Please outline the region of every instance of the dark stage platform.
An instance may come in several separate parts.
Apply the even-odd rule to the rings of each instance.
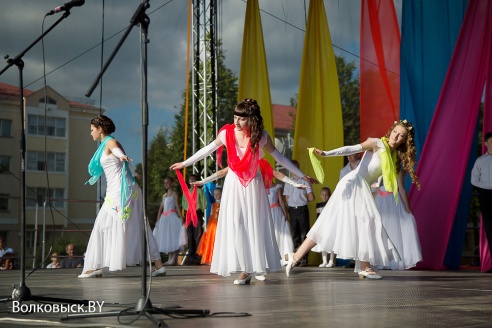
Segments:
[[[153,278],[150,299],[155,307],[165,307],[180,306],[184,309],[210,310],[211,316],[186,319],[182,319],[156,314],[155,317],[164,321],[164,326],[185,328],[190,327],[238,328],[242,327],[267,328],[280,327],[285,328],[342,327],[492,327],[492,274],[475,271],[381,271],[384,280],[374,281],[359,278],[351,269],[307,267],[295,268],[288,279],[283,272],[269,274],[264,282],[253,279],[250,285],[241,286],[233,285],[234,277],[225,278],[210,274],[208,266],[168,266],[168,276]],[[102,312],[134,308],[141,294],[140,267],[91,279],[77,279],[80,270],[70,269],[40,270],[27,278],[26,282],[33,295],[104,302]],[[59,322],[60,313],[11,313],[13,304],[10,300],[0,305],[0,327],[20,326],[75,327],[122,327],[135,316],[111,317],[83,318],[73,318]],[[0,271],[1,296],[11,295],[13,284],[20,282],[19,271]],[[155,326],[148,318],[141,317],[130,327],[150,327]],[[24,309],[37,302],[23,302]],[[252,315],[240,317],[243,311]]]

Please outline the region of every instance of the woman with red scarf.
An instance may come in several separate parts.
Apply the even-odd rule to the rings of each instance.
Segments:
[[[264,150],[268,151],[275,160],[295,175],[300,176],[311,182],[316,182],[298,169],[286,158],[276,150],[272,141],[267,132],[263,130],[263,121],[258,103],[253,99],[248,98],[238,102],[234,112],[234,124],[230,124],[223,127],[214,141],[183,162],[173,164],[170,169],[179,170],[203,159],[218,149],[218,163],[220,163],[221,148],[225,145],[227,150],[227,157],[229,169],[225,179],[222,199],[210,272],[227,277],[234,273],[241,273],[233,284],[240,285],[249,284],[253,275],[263,275],[267,273],[280,270],[280,255],[276,241],[269,201],[259,168],[259,160],[264,156]]]

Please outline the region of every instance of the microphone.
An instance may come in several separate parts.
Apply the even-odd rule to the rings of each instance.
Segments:
[[[68,11],[73,7],[82,6],[85,2],[85,0],[73,0],[69,2],[68,2],[61,6],[56,7],[54,10],[49,11],[46,15],[47,16],[52,15],[59,12],[64,11]]]

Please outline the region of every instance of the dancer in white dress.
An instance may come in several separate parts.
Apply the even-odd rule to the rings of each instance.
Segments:
[[[263,157],[263,150],[266,149],[274,158],[278,162],[294,174],[310,181],[312,180],[298,169],[286,158],[276,150],[271,139],[263,128],[263,120],[261,116],[260,107],[254,99],[245,99],[237,104],[234,113],[234,124],[230,124],[223,127],[215,141],[200,150],[184,162],[176,163],[170,167],[174,170],[178,170],[190,165],[206,157],[223,145],[227,147],[227,158],[229,169],[225,179],[211,267],[211,272],[227,277],[233,273],[240,272],[239,278],[235,280],[233,284],[241,285],[250,284],[252,274],[261,275],[280,269],[280,255],[276,241],[268,197],[258,167],[258,160]]]
[[[356,259],[355,271],[362,278],[381,279],[381,276],[374,272],[370,265],[389,265],[391,261],[400,261],[400,257],[395,247],[389,238],[382,224],[382,221],[369,186],[383,174],[386,190],[398,194],[398,173],[402,170],[410,174],[411,180],[419,186],[419,182],[414,170],[415,160],[414,130],[412,124],[404,120],[394,123],[386,135],[381,139],[370,138],[361,144],[353,146],[348,146],[329,151],[322,151],[315,148],[315,153],[322,156],[343,156],[355,153],[366,152],[357,168],[340,180],[332,196],[319,217],[309,232],[306,239],[293,256],[286,268],[286,275],[289,276],[292,268],[300,258],[317,244],[322,251],[334,251],[339,258]]]
[[[166,194],[163,195],[161,204],[158,211],[156,224],[153,233],[158,245],[159,252],[164,253],[169,253],[169,260],[164,265],[176,265],[177,259],[177,254],[180,248],[187,244],[186,232],[181,218],[180,217],[181,209],[179,205],[178,196],[172,187],[175,179],[167,176],[164,180],[164,185],[167,190]]]
[[[389,237],[395,246],[400,256],[401,261],[391,261],[389,267],[384,267],[393,270],[402,270],[414,267],[418,262],[422,261],[422,256],[416,222],[411,210],[409,204],[404,185],[404,173],[400,172],[398,180],[399,201],[396,205],[393,193],[385,191],[384,186],[380,186],[377,191],[375,197],[375,202],[380,213],[383,225]]]
[[[134,173],[128,162],[132,160],[124,152],[123,148],[119,142],[110,135],[115,131],[115,126],[112,120],[103,114],[91,120],[91,135],[95,141],[102,141],[89,164],[89,173],[91,177],[88,183],[93,184],[99,179],[100,175],[105,174],[107,183],[105,200],[98,214],[86,249],[83,272],[78,278],[86,278],[101,277],[104,268],[108,268],[111,272],[125,269],[127,265],[131,266],[141,262],[142,246],[143,211],[141,190],[134,180]],[[156,269],[152,272],[152,276],[165,275],[165,269],[162,263],[155,239],[147,222],[147,234],[151,258],[154,262]]]

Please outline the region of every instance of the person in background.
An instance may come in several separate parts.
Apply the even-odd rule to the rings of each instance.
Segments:
[[[188,249],[187,254],[185,258],[185,264],[197,264],[197,265],[201,263],[201,259],[197,252],[198,245],[200,241],[203,232],[204,216],[204,212],[207,206],[207,202],[206,197],[202,189],[198,187],[197,192],[197,201],[196,212],[198,220],[198,223],[195,227],[193,224],[189,224],[186,230],[188,245]],[[192,194],[194,183],[199,180],[198,175],[194,174],[190,174],[188,177],[189,190]],[[182,208],[187,212],[189,204],[187,200],[183,194],[182,201]],[[186,218],[186,212],[184,216]]]
[[[59,254],[57,252],[53,252],[51,255],[51,261],[53,261],[49,264],[48,264],[46,268],[48,269],[52,269],[59,268],[60,266]]]
[[[484,137],[484,144],[487,149],[486,153],[479,157],[476,161],[472,170],[471,177],[471,184],[476,187],[479,193],[479,204],[482,217],[482,221],[488,243],[490,254],[492,254],[492,132],[487,132]],[[492,273],[492,270],[487,271]]]
[[[68,244],[65,250],[68,256],[68,257],[62,259],[60,263],[59,268],[82,268],[84,265],[84,259],[81,257],[76,255],[76,248],[74,244]]]
[[[321,213],[323,209],[326,205],[328,201],[331,196],[331,191],[329,187],[323,187],[320,192],[320,197],[322,201],[317,203],[316,205],[316,209],[317,217],[318,218]],[[322,257],[322,263],[318,266],[321,267],[325,267],[330,268],[334,266],[334,253],[332,250],[330,253],[330,258],[328,262],[328,252],[324,251],[321,251]],[[317,251],[316,247],[311,250],[316,251]]]
[[[161,205],[158,211],[156,223],[153,233],[158,245],[159,252],[169,254],[169,258],[165,265],[176,265],[179,251],[186,243],[186,234],[181,215],[181,209],[179,205],[178,197],[177,193],[173,190],[174,179],[171,177],[166,177],[164,180],[164,186],[167,191],[162,197]]]
[[[1,236],[0,237],[0,258],[3,257],[4,254],[9,253],[15,253],[13,249],[7,246],[7,242],[5,237]]]
[[[300,184],[305,184],[307,188],[296,188],[288,184],[284,188],[283,195],[285,196],[288,207],[291,231],[294,247],[295,250],[300,246],[305,239],[310,227],[309,216],[308,203],[314,201],[315,197],[310,183],[302,178],[294,174],[292,178],[293,181]],[[298,266],[307,266],[308,254],[306,253],[300,260]],[[292,162],[298,170],[300,166],[298,160],[293,160]]]

